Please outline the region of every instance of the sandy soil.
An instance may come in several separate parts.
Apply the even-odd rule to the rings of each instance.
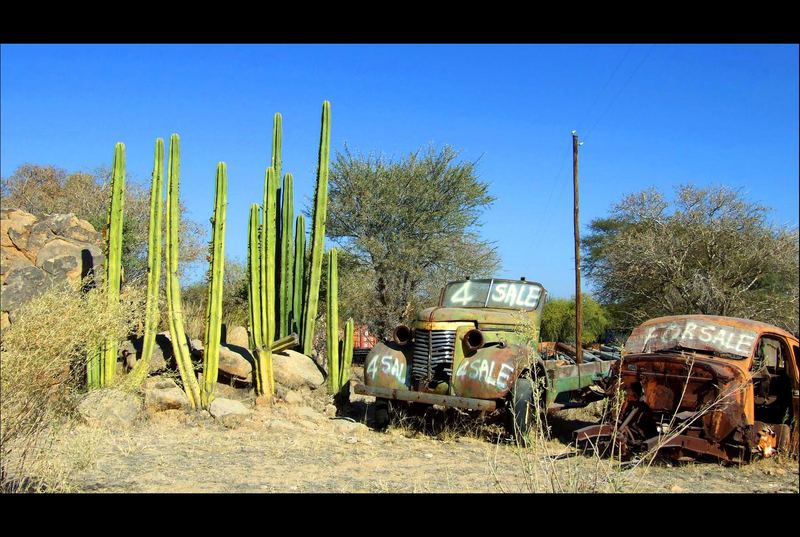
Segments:
[[[344,409],[347,417],[332,418],[324,413],[329,398],[319,391],[302,393],[303,402],[292,405],[279,401],[268,407],[256,407],[246,419],[225,426],[207,414],[169,411],[156,414],[127,429],[112,431],[79,426],[62,440],[60,452],[80,455],[72,463],[70,482],[72,490],[88,492],[562,492],[799,492],[797,460],[770,459],[743,466],[724,466],[717,463],[665,463],[621,467],[589,455],[572,455],[567,443],[572,431],[591,421],[591,414],[568,411],[551,416],[552,439],[527,448],[519,448],[505,440],[498,427],[437,410],[424,419],[400,419],[385,433],[368,428],[372,404],[355,396]]]

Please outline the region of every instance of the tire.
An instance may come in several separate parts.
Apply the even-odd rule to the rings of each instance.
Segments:
[[[529,378],[518,378],[512,390],[506,425],[507,432],[521,445],[527,445],[527,440],[529,432],[536,421],[535,415],[536,409],[534,404],[533,383]]]
[[[385,431],[389,426],[391,418],[391,405],[389,399],[377,398],[374,404],[374,418],[373,420],[375,429],[381,431]]]

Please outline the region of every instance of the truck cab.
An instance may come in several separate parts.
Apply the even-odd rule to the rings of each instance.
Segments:
[[[581,406],[598,398],[595,391],[588,389],[609,374],[610,362],[575,365],[544,359],[537,351],[542,312],[548,293],[542,284],[530,281],[493,278],[450,282],[443,288],[437,305],[420,311],[410,326],[400,325],[394,331],[391,341],[384,341],[374,346],[365,360],[364,383],[355,385],[355,393],[376,396],[375,424],[380,428],[388,425],[390,401],[395,401],[494,412],[507,412],[511,419],[506,422],[509,429],[525,434],[532,423],[531,408],[556,410],[568,406]]]

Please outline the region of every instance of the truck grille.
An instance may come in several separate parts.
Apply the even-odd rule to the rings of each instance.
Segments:
[[[452,375],[452,370],[456,330],[429,330],[416,329],[414,333],[414,343],[412,367],[412,377],[418,380],[423,379],[449,381]]]

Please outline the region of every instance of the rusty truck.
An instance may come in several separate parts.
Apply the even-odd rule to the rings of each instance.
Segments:
[[[378,429],[389,425],[391,409],[397,405],[436,405],[504,415],[508,432],[523,440],[534,421],[535,409],[555,410],[585,405],[605,396],[597,384],[609,375],[612,360],[578,364],[560,359],[549,359],[537,352],[542,310],[547,298],[547,292],[543,285],[533,281],[492,278],[450,282],[443,288],[437,305],[421,311],[410,325],[400,325],[394,330],[392,340],[376,344],[365,359],[363,383],[356,383],[354,393],[376,397],[374,423]]]
[[[749,460],[756,456],[768,457],[780,450],[798,451],[798,338],[791,333],[766,323],[737,318],[705,315],[680,315],[652,319],[635,328],[627,340],[621,360],[614,364],[607,382],[607,396],[619,398],[619,409],[614,419],[576,431],[576,440],[590,448],[628,458],[637,454],[658,452],[676,459],[690,459],[709,456],[720,460],[738,462]]]

